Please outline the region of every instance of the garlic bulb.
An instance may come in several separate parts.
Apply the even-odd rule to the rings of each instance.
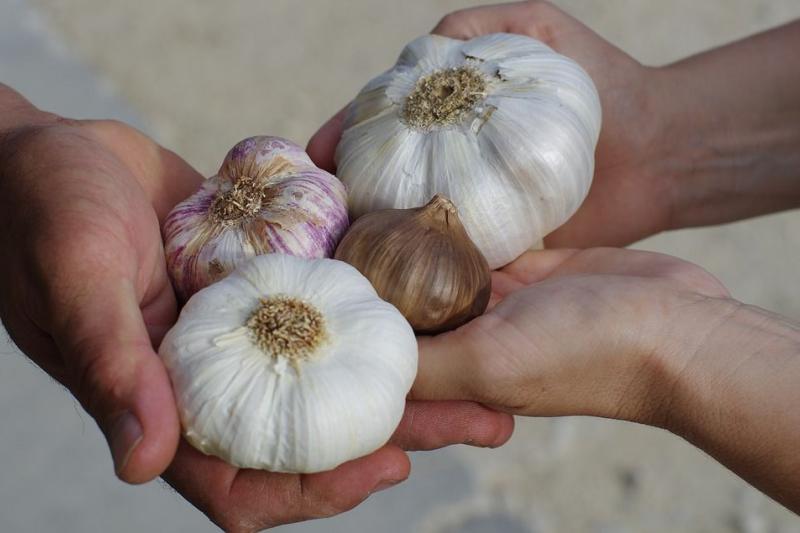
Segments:
[[[451,202],[438,194],[425,207],[405,210],[390,209],[372,212],[358,219],[351,227],[337,249],[335,257],[354,266],[370,280],[380,297],[397,307],[415,330],[421,333],[436,333],[455,328],[483,313],[487,306],[491,292],[491,277],[487,262],[466,233]]]
[[[510,262],[564,222],[576,211],[588,192],[593,172],[594,150],[602,123],[599,97],[590,77],[573,61],[558,54],[539,41],[519,35],[491,33],[465,42],[431,34],[410,42],[392,69],[369,82],[351,104],[345,122],[343,135],[336,152],[337,174],[348,186],[351,217],[355,218],[378,209],[419,207],[436,193],[448,196],[458,208],[464,226],[493,269]]]
[[[304,259],[282,254],[267,254],[248,261],[224,279],[196,293],[184,307],[177,322],[164,338],[159,351],[171,377],[186,440],[204,453],[215,455],[236,466],[282,472],[320,472],[374,451],[387,442],[400,421],[417,366],[417,343],[411,328],[396,309],[379,298],[367,279],[346,263],[329,259]]]
[[[205,181],[198,191],[173,209],[164,223],[165,253],[173,284],[180,299],[185,300],[198,290],[225,276],[243,261],[257,255],[273,252],[284,253],[310,258],[330,257],[348,226],[345,188],[338,179],[315,166],[305,152],[293,142],[276,137],[260,136],[245,139],[234,146],[227,155],[217,175]]]

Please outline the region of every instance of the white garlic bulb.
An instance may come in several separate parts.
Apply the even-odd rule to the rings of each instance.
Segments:
[[[268,254],[251,259],[225,278],[196,293],[184,307],[175,326],[167,334],[158,350],[171,376],[185,438],[203,453],[215,455],[235,466],[281,472],[309,473],[329,470],[342,463],[374,451],[387,442],[400,421],[417,368],[417,343],[410,326],[394,307],[380,299],[367,279],[346,263],[329,259],[305,259],[282,254]]]
[[[494,269],[510,262],[564,222],[576,211],[588,192],[593,173],[595,148],[601,125],[600,101],[592,80],[578,64],[530,37],[508,34],[488,34],[465,42],[431,34],[410,42],[392,69],[369,82],[352,102],[336,154],[337,174],[348,187],[351,219],[378,209],[420,207],[436,194],[443,194],[456,205],[469,235]]]
[[[165,252],[170,276],[179,299],[184,301],[196,291],[225,276],[239,264],[257,255],[276,252],[311,258],[331,257],[348,226],[345,187],[336,177],[316,167],[301,147],[286,139],[269,136],[255,136],[240,141],[228,153],[217,175],[206,180],[198,191],[175,207],[164,222]]]

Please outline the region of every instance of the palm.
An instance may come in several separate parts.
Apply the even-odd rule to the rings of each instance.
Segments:
[[[408,476],[409,461],[401,449],[427,449],[463,442],[497,446],[510,436],[512,419],[470,402],[411,402],[391,444],[369,456],[343,465],[332,472],[305,476],[276,474],[235,468],[179,442],[179,424],[169,379],[154,349],[175,320],[178,309],[166,270],[159,224],[173,206],[196,189],[202,177],[178,157],[124,124],[104,121],[62,121],[53,125],[17,132],[0,146],[0,196],[0,225],[8,229],[0,234],[0,249],[8,252],[0,268],[0,316],[18,347],[73,392],[108,437],[119,476],[131,482],[144,482],[165,471],[164,477],[189,500],[227,530],[248,531],[281,523],[334,514],[354,506],[385,480],[397,482]],[[134,414],[142,436],[118,455],[114,437],[120,420]]]
[[[120,284],[130,284],[152,345],[157,346],[165,332],[175,322],[177,307],[166,271],[159,225],[169,208],[196,188],[202,177],[177,157],[162,149],[133,129],[117,123],[96,122],[60,126],[38,132],[35,137],[24,141],[27,150],[32,149],[47,158],[39,163],[33,173],[28,175],[29,180],[49,180],[49,195],[36,198],[40,205],[30,206],[47,213],[59,223],[50,228],[36,228],[52,235],[56,248],[49,248],[47,267],[70,265],[65,277],[96,281],[99,274]],[[216,516],[225,509],[242,510],[242,503],[255,488],[275,485],[276,493],[291,495],[291,486],[314,485],[315,476],[285,476],[256,472],[243,472],[217,459],[205,456],[182,444],[164,477],[195,504]],[[54,348],[49,350],[26,350],[41,366],[57,376],[73,391],[85,390],[80,371],[69,358],[60,357]],[[43,309],[35,320],[46,330],[51,326]],[[90,396],[80,400],[90,412],[98,409]],[[176,409],[169,394],[163,397],[169,404],[160,407],[173,413]],[[301,514],[288,515],[291,501],[284,501],[282,507],[288,511],[276,521]],[[355,492],[340,485],[335,492]],[[371,487],[353,487],[365,494]],[[248,502],[252,512],[257,511],[256,502]],[[399,479],[405,478],[405,472],[393,473]],[[20,331],[14,331],[14,338],[24,338]],[[365,476],[368,485],[373,476]],[[253,496],[265,496],[257,490]]]
[[[493,294],[490,311],[454,332],[427,340],[422,347],[419,377],[414,390],[415,398],[437,398],[447,387],[429,376],[447,376],[446,369],[455,362],[445,357],[426,357],[426,352],[452,354],[468,372],[460,388],[462,393],[447,397],[476,398],[472,394],[478,391],[480,401],[517,414],[544,416],[596,414],[626,403],[624,397],[607,397],[608,406],[589,399],[598,397],[599,390],[621,375],[632,353],[650,353],[656,348],[645,344],[646,339],[665,338],[663,329],[672,323],[676,309],[686,309],[707,297],[724,297],[728,293],[719,282],[699,267],[665,255],[607,248],[582,250],[547,250],[528,252],[493,275]],[[594,406],[598,411],[576,412],[574,406]],[[477,387],[472,380],[482,383],[500,383],[504,386]],[[518,381],[524,375],[526,383],[510,383],[511,377]],[[457,373],[450,372],[449,380],[458,381]],[[602,358],[596,354],[614,354]]]

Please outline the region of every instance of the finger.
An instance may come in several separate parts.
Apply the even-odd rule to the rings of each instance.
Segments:
[[[431,33],[464,40],[491,33],[513,33],[520,18],[528,18],[538,2],[515,2],[505,4],[485,6],[463,9],[449,14],[442,18]]]
[[[455,444],[466,444],[474,446],[495,448],[507,442],[513,432],[514,424],[513,417],[493,410],[474,402],[454,401],[409,401],[403,418],[392,439],[392,443],[406,450],[431,450]]]
[[[418,339],[419,347],[419,359],[417,376],[409,396],[415,400],[465,400],[486,403],[481,384],[485,382],[491,383],[491,377],[484,375],[489,365],[481,365],[480,348],[471,340],[471,336],[465,333],[465,327],[433,337],[422,337]],[[491,315],[485,315],[474,320],[468,325],[471,329],[481,322],[492,320]]]
[[[636,250],[609,248],[592,248],[583,250],[547,250],[527,253],[522,258],[503,269],[516,279],[528,283],[533,283],[547,277],[553,279],[559,277],[587,274],[670,279],[684,286],[691,291],[713,297],[730,297],[729,293],[722,283],[701,267],[661,253]]]
[[[543,280],[548,277],[566,261],[576,254],[578,250],[532,250],[525,253],[509,264],[499,270],[492,272],[492,292],[487,310],[490,311],[507,296],[529,285]]]
[[[486,312],[490,311],[507,296],[512,293],[525,287],[525,284],[506,273],[501,271],[494,271],[491,275],[492,277],[491,296]]]
[[[331,173],[335,173],[336,169],[335,158],[335,151],[342,134],[343,126],[348,107],[349,106],[345,106],[323,125],[311,138],[308,143],[306,151],[316,165],[321,168]]]
[[[346,463],[329,472],[303,476],[301,480],[303,499],[295,506],[292,521],[302,520],[309,516],[331,516],[353,508],[371,494],[398,484],[408,478],[411,466],[408,456],[399,448],[393,445],[388,445],[369,455]]]
[[[159,475],[171,461],[178,443],[179,424],[170,382],[165,369],[153,348],[141,314],[133,287],[123,280],[99,276],[91,280],[92,286],[74,292],[70,298],[53,306],[54,314],[59,318],[53,326],[53,337],[67,365],[69,387],[84,407],[95,419],[108,440],[116,473],[123,480],[133,483],[145,482]]]
[[[515,290],[522,285],[529,285],[543,280],[550,276],[554,271],[580,251],[575,249],[547,249],[541,250],[527,251],[514,261],[498,271],[500,284],[497,290]]]
[[[281,474],[255,470],[237,469],[214,457],[203,455],[182,440],[178,452],[164,477],[167,482],[226,531],[247,532],[312,518],[331,516],[351,509],[374,492],[401,482],[408,477],[411,466],[407,457],[397,446],[386,446],[368,456],[348,462],[331,471],[312,475]]]

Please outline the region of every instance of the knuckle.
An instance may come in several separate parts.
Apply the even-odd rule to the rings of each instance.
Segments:
[[[442,17],[437,24],[436,27],[437,31],[446,32],[457,27],[459,21],[462,16],[462,11],[456,11],[447,14]]]
[[[477,36],[474,27],[474,14],[475,8],[470,9],[468,8],[451,12],[442,17],[433,32],[453,38],[466,39]]]
[[[126,123],[118,119],[103,119],[96,122],[96,123],[106,128],[113,130],[124,131],[128,131],[130,128]]]
[[[512,26],[515,22],[518,24],[530,25],[534,23],[539,19],[542,6],[538,0],[526,0],[520,4],[519,15],[512,23]]]
[[[126,134],[131,129],[128,125],[121,121],[116,119],[96,119],[92,120],[83,120],[78,123],[90,132],[97,132],[104,133],[108,135],[119,135]]]
[[[524,3],[529,15],[534,16],[541,16],[543,13],[557,9],[552,3],[546,0],[528,0]]]
[[[513,33],[520,33],[530,35],[547,44],[552,44],[557,33],[556,28],[553,24],[553,19],[554,13],[558,10],[551,4],[543,0],[529,0],[523,4],[520,16],[510,21],[510,27]]]
[[[113,146],[122,146],[133,145],[137,146],[139,152],[146,153],[153,150],[156,146],[151,140],[138,130],[124,122],[116,119],[104,119],[96,120],[84,121],[83,125],[88,133],[94,140],[103,144],[109,144]]]
[[[55,123],[62,126],[71,127],[79,127],[85,124],[85,120],[63,117],[60,116],[55,119]]]

